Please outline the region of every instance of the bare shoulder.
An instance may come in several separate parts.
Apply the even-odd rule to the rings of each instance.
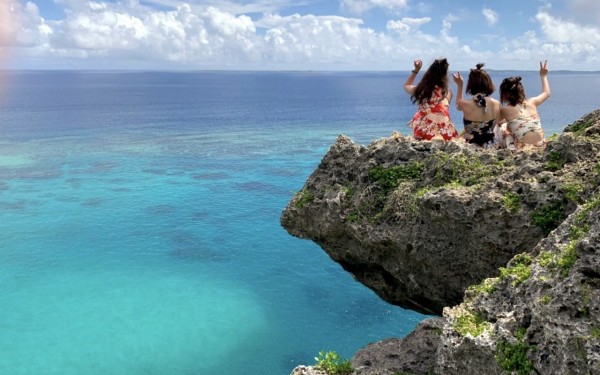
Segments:
[[[496,99],[492,98],[488,98],[487,101],[488,106],[495,109],[501,108],[500,102]]]
[[[513,119],[518,116],[518,109],[514,106],[509,105],[505,105],[500,107],[500,114],[508,121],[512,120]]]

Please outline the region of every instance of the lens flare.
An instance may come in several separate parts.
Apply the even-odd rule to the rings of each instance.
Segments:
[[[6,1],[1,1],[0,4],[0,67],[4,67],[4,64],[7,52],[8,47],[10,44],[10,38],[12,34],[12,17],[10,17],[11,10],[15,8],[14,0],[10,0]]]
[[[8,56],[7,56],[12,44],[12,36],[16,34],[13,31],[13,15],[10,13],[15,13],[16,5],[14,0],[1,0],[0,3],[0,103],[2,103],[4,98],[5,93],[4,86],[5,88],[6,76],[5,69]]]

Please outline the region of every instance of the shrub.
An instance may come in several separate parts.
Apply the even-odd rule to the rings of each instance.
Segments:
[[[314,358],[316,362],[315,368],[319,370],[324,371],[330,375],[347,375],[351,374],[354,370],[349,360],[345,360],[341,359],[339,355],[334,351],[320,351],[318,356]]]

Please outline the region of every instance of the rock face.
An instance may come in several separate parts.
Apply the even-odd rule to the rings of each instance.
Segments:
[[[366,147],[356,144],[344,136],[340,136],[301,190],[292,200],[283,213],[281,222],[290,234],[315,241],[336,261],[385,300],[393,304],[426,313],[441,314],[444,307],[459,304],[467,287],[497,273],[514,255],[532,250],[539,241],[575,210],[578,204],[590,198],[598,183],[598,173],[594,168],[600,145],[589,138],[565,133],[542,150],[525,151],[513,154],[509,151],[485,151],[463,143],[452,142],[444,143],[419,142],[397,136],[379,140]]]
[[[443,143],[417,142],[397,136],[375,141],[366,148],[341,135],[301,190],[292,200],[282,215],[282,224],[291,234],[317,242],[332,258],[388,302],[407,308],[444,316],[424,323],[403,340],[390,339],[367,346],[352,359],[356,375],[429,374],[600,374],[600,111],[595,111],[566,128],[563,134],[550,141],[545,149],[516,152],[480,150],[461,143]]]

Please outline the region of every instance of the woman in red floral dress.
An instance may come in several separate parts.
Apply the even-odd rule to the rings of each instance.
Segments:
[[[448,69],[449,65],[446,59],[435,59],[417,86],[413,84],[416,77],[422,67],[422,61],[418,60],[414,61],[414,69],[404,85],[404,89],[411,97],[412,102],[417,104],[417,111],[408,126],[412,128],[414,138],[418,140],[430,140],[434,138],[443,138],[446,142],[460,137],[450,117],[449,110],[449,106],[452,96],[448,83]]]

